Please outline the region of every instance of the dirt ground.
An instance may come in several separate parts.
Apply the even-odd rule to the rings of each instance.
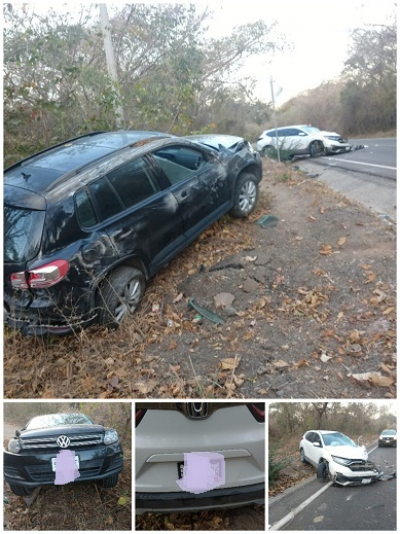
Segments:
[[[115,488],[107,489],[90,482],[67,484],[63,486],[42,486],[38,492],[34,494],[34,499],[30,503],[30,498],[18,497],[12,493],[7,483],[4,481],[3,502],[3,530],[23,530],[27,531],[38,530],[78,530],[82,531],[91,530],[131,530],[132,525],[131,512],[131,479],[132,465],[130,451],[124,451],[124,468],[119,477],[119,482]],[[6,442],[10,439],[21,426],[10,423],[4,423],[4,438]]]
[[[157,275],[149,285],[139,312],[116,332],[93,328],[66,338],[29,339],[7,329],[4,338],[4,393],[7,398],[89,397],[94,398],[229,398],[395,398],[396,284],[396,235],[394,222],[383,219],[288,165],[265,160],[259,207],[249,220],[235,220],[225,217],[207,231]],[[191,303],[217,314],[223,322],[218,324],[206,318],[193,309]],[[271,215],[264,228],[255,222],[264,215]]]

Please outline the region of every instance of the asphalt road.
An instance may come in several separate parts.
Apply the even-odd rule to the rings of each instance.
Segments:
[[[349,531],[358,530],[363,531],[396,530],[396,479],[376,482],[365,486],[346,487],[334,486],[329,483],[321,484],[313,478],[312,481],[300,484],[277,497],[270,500],[269,509],[269,524],[272,528],[283,518],[307,499],[312,501],[300,511],[279,530],[302,531],[306,530],[323,531],[334,531],[338,530]],[[380,470],[387,474],[393,473],[396,468],[396,448],[374,448],[370,454],[370,458]],[[322,493],[313,500],[311,500],[315,493],[325,489]]]
[[[378,138],[374,139],[349,139],[350,145],[366,145],[366,148],[361,149],[342,154],[318,158],[315,162],[334,167],[391,179],[396,181],[396,138]]]

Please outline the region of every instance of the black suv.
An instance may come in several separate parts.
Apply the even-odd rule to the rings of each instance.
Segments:
[[[111,488],[117,484],[119,475],[123,467],[123,453],[117,432],[113,429],[94,424],[86,415],[74,413],[58,413],[35,417],[9,441],[7,448],[4,452],[4,477],[14,494],[21,496],[28,496],[36,486],[54,484],[56,477],[57,456],[59,452],[68,450],[73,451],[75,464],[80,476],[74,481],[102,481],[103,488]]]
[[[73,139],[32,156],[5,170],[4,205],[4,317],[7,324],[27,334],[62,334],[94,322],[109,326],[117,326],[124,317],[135,310],[144,292],[146,281],[217,219],[228,212],[237,217],[246,217],[254,210],[258,197],[258,185],[262,175],[261,157],[241,138],[223,136],[224,144],[197,139],[191,140],[154,132],[117,131],[106,133],[95,133]]]

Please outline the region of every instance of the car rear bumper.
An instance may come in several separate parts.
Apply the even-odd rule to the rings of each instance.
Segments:
[[[253,485],[234,488],[221,488],[205,492],[201,494],[195,494],[188,492],[146,493],[136,493],[136,512],[138,515],[148,512],[169,512],[190,511],[241,506],[252,504],[264,504],[265,500],[265,485],[263,483]]]

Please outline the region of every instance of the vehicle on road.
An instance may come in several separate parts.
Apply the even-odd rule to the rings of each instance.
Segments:
[[[76,466],[78,477],[72,482],[91,481],[101,481],[103,488],[113,488],[118,482],[118,478],[123,466],[123,450],[116,430],[93,423],[87,416],[81,413],[57,413],[34,417],[10,440],[4,453],[4,478],[9,485],[13,493],[19,496],[29,496],[37,486],[56,484],[57,473],[57,464],[60,451],[70,451]]]
[[[324,430],[310,430],[304,434],[299,444],[300,458],[303,463],[309,463],[317,468],[317,479],[322,482],[330,480],[339,485],[346,486],[351,485],[368,484],[379,479],[380,474],[373,463],[368,458],[368,453],[366,448],[362,443],[362,437],[359,438],[359,443],[357,444],[350,438],[340,432]]]
[[[275,156],[278,148],[289,157],[300,155],[309,155],[313,157],[351,151],[351,147],[347,139],[334,132],[322,131],[316,127],[308,125],[294,125],[263,131],[256,143],[257,150],[264,156]]]
[[[136,403],[136,513],[140,515],[146,512],[175,512],[234,507],[251,504],[263,504],[265,497],[265,461],[264,457],[265,439],[265,404],[260,403],[175,402],[171,403]],[[201,464],[200,472],[193,475],[189,460],[194,459]],[[211,477],[206,476],[208,468]]]
[[[28,335],[65,334],[94,323],[114,328],[135,311],[144,293],[146,282],[161,268],[220,217],[227,213],[239,218],[248,216],[257,204],[259,183],[262,177],[262,164],[259,154],[249,149],[243,139],[234,149],[218,150],[203,143],[156,132],[130,131],[97,132],[70,140],[38,153],[6,169],[4,175],[4,317],[6,324]]]
[[[383,430],[380,434],[378,440],[378,445],[379,447],[388,446],[397,447],[397,431],[393,429],[386,429],[388,430]]]

